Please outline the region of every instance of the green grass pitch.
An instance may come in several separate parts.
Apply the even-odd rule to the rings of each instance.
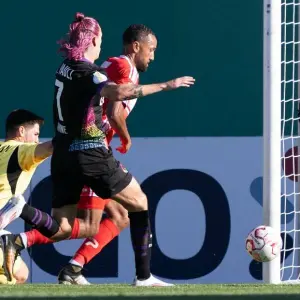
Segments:
[[[227,300],[231,299],[236,300],[271,300],[300,299],[300,285],[254,285],[246,284],[242,285],[238,284],[234,285],[178,285],[174,287],[165,288],[157,287],[140,288],[119,284],[109,284],[85,286],[72,286],[45,284],[28,284],[16,286],[0,286],[0,298],[10,299],[8,298],[39,299],[63,299],[72,298],[96,300],[97,299],[104,300],[102,299],[113,300],[132,299],[159,300],[157,299],[174,300]]]

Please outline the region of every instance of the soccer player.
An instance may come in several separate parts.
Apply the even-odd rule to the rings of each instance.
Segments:
[[[131,83],[138,84],[139,78],[139,72],[143,72],[147,70],[149,62],[154,60],[154,54],[157,47],[157,40],[155,35],[151,29],[142,24],[135,24],[128,27],[123,34],[123,55],[110,58],[101,65],[110,80],[116,83]],[[104,246],[110,242],[125,227],[115,226],[116,221],[110,217],[101,222],[98,233],[93,238],[89,238],[85,240],[68,265],[62,269],[59,275],[59,282],[64,282],[74,284],[89,284],[87,280],[82,276],[80,272],[84,265],[91,261],[93,257],[100,253]],[[129,149],[131,145],[131,139],[126,124],[126,118],[133,109],[136,103],[136,99],[120,102],[110,102],[106,98],[103,105],[102,130],[106,136],[107,142],[109,145],[115,132],[119,135],[121,142],[121,146],[116,149],[122,153],[126,153]],[[105,210],[109,215],[114,217],[118,216],[119,223],[126,225],[129,223],[127,219],[127,211],[119,204],[113,201],[100,199],[89,187],[86,187],[81,196],[78,207],[85,214],[84,210],[95,209]],[[151,275],[150,270],[150,261],[151,239],[148,240],[150,248],[145,251],[141,251],[133,245],[135,253],[136,277],[133,284],[136,286],[170,286],[170,284],[164,282]],[[134,239],[134,228],[131,227],[131,231]]]
[[[52,215],[59,225],[58,229],[43,235],[57,241],[70,238],[75,239],[93,236],[97,234],[101,217],[99,210],[92,210],[91,214],[85,219],[76,218],[77,212],[77,206],[83,186],[89,186],[100,197],[104,199],[111,198],[123,205],[130,212],[129,219],[136,232],[131,232],[135,247],[144,253],[148,250],[149,228],[149,223],[147,197],[142,191],[139,185],[130,173],[126,171],[114,157],[110,148],[108,148],[105,133],[101,130],[103,98],[107,98],[111,101],[121,101],[139,98],[158,92],[172,90],[182,87],[190,87],[194,82],[194,78],[187,76],[157,84],[139,85],[131,83],[119,85],[108,81],[106,76],[100,72],[99,67],[93,63],[99,57],[102,39],[101,29],[97,21],[90,17],[85,17],[82,13],[77,13],[74,22],[70,25],[70,29],[67,39],[62,41],[60,49],[66,58],[59,67],[56,73],[55,92],[53,107],[54,111],[55,137],[52,142],[54,148],[51,163],[51,172],[53,184],[53,190]]]
[[[6,137],[4,142],[0,142],[0,207],[1,209],[6,206],[14,196],[22,195],[26,189],[37,166],[45,159],[52,154],[52,140],[38,145],[40,128],[44,121],[42,118],[27,110],[20,109],[14,111],[9,114],[6,120]],[[1,230],[5,227],[13,216],[10,214],[5,214],[1,213],[0,216]]]
[[[30,224],[35,225],[37,229],[44,233],[51,231],[55,225],[47,221],[52,218],[46,213],[40,211],[28,205],[25,201],[22,195],[28,186],[37,166],[48,157],[52,154],[52,141],[38,144],[39,140],[40,126],[44,123],[44,119],[27,110],[21,109],[10,112],[6,120],[6,137],[4,142],[0,142],[0,218],[1,230],[12,221],[19,216]],[[11,270],[6,270],[6,275],[9,282],[13,281],[13,270],[11,266]],[[11,256],[9,244],[4,259],[6,260],[10,259],[15,260]],[[3,249],[4,245],[0,239],[1,248]],[[37,213],[38,218],[34,218]],[[11,209],[12,208],[17,208],[17,210]]]
[[[147,245],[148,235],[148,215],[147,198],[136,181],[130,173],[125,170],[113,156],[111,149],[107,147],[106,135],[101,131],[103,96],[111,101],[121,101],[133,99],[162,91],[173,90],[182,87],[188,87],[194,83],[194,78],[187,76],[179,78],[163,83],[146,85],[128,84],[118,85],[107,81],[106,76],[99,72],[99,67],[93,63],[99,56],[102,38],[101,28],[95,19],[77,13],[75,20],[71,25],[67,40],[61,42],[61,50],[66,56],[56,73],[54,108],[54,122],[56,129],[56,135],[53,142],[54,148],[51,164],[51,172],[53,183],[53,215],[59,222],[62,231],[50,238],[62,240],[71,237],[88,237],[93,236],[97,233],[101,215],[95,212],[88,221],[82,221],[76,218],[77,206],[83,186],[87,185],[102,199],[111,198],[119,202],[130,212],[130,221],[136,230],[137,247],[141,248]]]

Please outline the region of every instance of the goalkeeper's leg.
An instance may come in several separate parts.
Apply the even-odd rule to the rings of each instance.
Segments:
[[[15,284],[22,284],[26,282],[29,276],[29,270],[26,264],[22,259],[20,255],[16,258],[13,269],[13,280],[9,280],[6,275],[4,270],[3,267],[0,267],[0,285],[2,284],[6,284],[10,285]]]
[[[26,282],[28,278],[29,274],[29,271],[27,266],[25,262],[22,260],[21,255],[18,255],[15,260],[13,267],[12,274],[12,278],[8,275],[6,269],[5,271],[4,256],[4,249],[2,244],[2,240],[0,240],[1,247],[0,248],[0,285],[3,284],[21,284]],[[1,230],[0,233],[1,236],[5,234],[9,234],[11,233],[5,230]]]

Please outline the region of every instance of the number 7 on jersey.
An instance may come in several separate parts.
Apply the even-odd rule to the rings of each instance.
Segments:
[[[58,116],[60,121],[63,122],[63,118],[61,110],[61,105],[60,100],[61,96],[64,86],[63,82],[60,81],[56,79],[55,83],[55,86],[59,87],[58,88],[57,94],[56,96],[57,104]]]

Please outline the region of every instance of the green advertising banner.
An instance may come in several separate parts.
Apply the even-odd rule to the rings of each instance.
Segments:
[[[194,87],[166,93],[162,93],[140,100],[129,119],[129,127],[132,135],[137,137],[158,136],[260,136],[262,132],[262,92],[263,22],[262,1],[220,0],[211,1],[197,0],[168,0],[162,1],[154,0],[147,4],[137,0],[128,2],[118,1],[84,1],[75,0],[46,2],[26,1],[6,1],[1,4],[2,68],[1,77],[2,95],[0,116],[2,121],[1,136],[4,137],[4,119],[11,110],[18,108],[30,109],[46,118],[46,124],[42,131],[42,137],[51,137],[53,133],[52,120],[52,104],[54,80],[54,74],[61,59],[57,52],[57,42],[68,30],[68,26],[76,12],[80,11],[99,20],[103,31],[103,43],[100,63],[108,57],[122,54],[122,33],[131,23],[143,23],[151,27],[158,36],[158,47],[155,60],[146,73],[141,75],[141,83],[159,82],[185,75],[193,75],[197,81]]]

